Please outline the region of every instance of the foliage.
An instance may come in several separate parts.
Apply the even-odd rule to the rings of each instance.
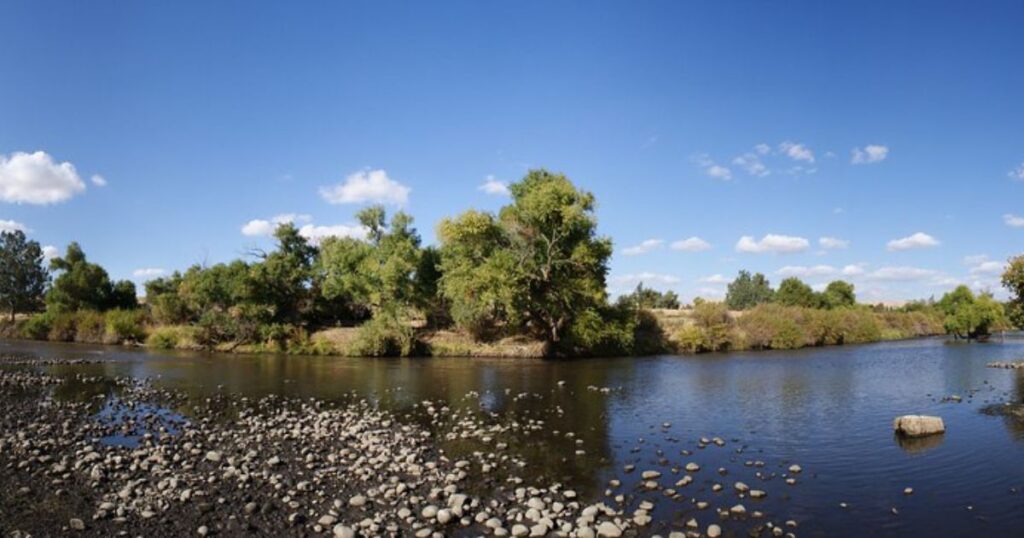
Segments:
[[[21,334],[24,338],[36,340],[44,340],[48,339],[52,324],[53,313],[44,312],[30,316],[21,329]]]
[[[944,325],[946,332],[953,335],[957,339],[974,339],[988,336],[993,328],[1002,327],[1005,323],[1005,314],[1002,304],[997,301],[988,293],[983,293],[975,296],[967,286],[962,285],[943,296],[938,305],[945,316]]]
[[[402,320],[393,312],[386,310],[377,313],[373,318],[361,326],[355,340],[349,350],[350,355],[369,357],[402,356],[411,356],[416,348],[415,330]]]
[[[118,343],[125,342],[143,342],[146,338],[145,323],[146,321],[145,312],[140,309],[122,310],[124,309],[114,309],[106,312],[106,334],[113,341]]]
[[[561,344],[565,336],[582,316],[579,327],[589,326],[594,314],[602,311],[606,304],[605,280],[611,249],[610,240],[596,236],[595,202],[592,194],[578,189],[563,175],[533,169],[520,181],[511,185],[512,203],[503,207],[497,217],[485,213],[469,212],[455,219],[442,222],[439,235],[442,242],[442,266],[441,293],[451,306],[453,320],[462,328],[476,332],[486,328],[502,326],[511,331],[524,331],[550,344],[552,350],[559,353],[576,343]],[[482,298],[483,304],[473,304]]]
[[[114,283],[110,279],[105,269],[98,265],[88,262],[84,253],[78,243],[72,242],[67,248],[66,253],[63,257],[55,258],[50,261],[51,270],[60,271],[45,299],[47,307],[56,311],[74,312],[80,310],[91,310],[104,311],[115,308],[134,308],[136,305],[135,284],[125,280]]]
[[[36,310],[42,306],[45,290],[50,280],[49,274],[43,265],[43,252],[38,242],[27,239],[22,230],[0,232],[0,305],[10,313],[10,319],[13,321],[16,314],[20,312]]]
[[[662,309],[678,309],[680,306],[678,295],[673,291],[662,292],[649,288],[645,288],[641,281],[632,293],[619,296],[617,301],[619,305],[627,305],[636,308],[640,308],[651,309],[655,308]]]
[[[267,305],[271,311],[271,319],[279,323],[299,323],[312,307],[311,289],[314,264],[317,258],[317,249],[299,234],[299,230],[291,223],[285,223],[277,227],[274,235],[277,241],[277,249],[269,254],[265,255],[261,261],[252,265],[248,277],[250,282],[251,302]]]
[[[856,297],[854,285],[845,281],[839,280],[829,283],[821,295],[821,302],[823,306],[830,309],[852,307],[856,305]]]
[[[78,342],[91,343],[101,343],[105,342],[107,333],[107,318],[105,314],[100,312],[87,310],[75,313],[75,329],[74,340]]]
[[[1007,306],[1007,313],[1014,326],[1024,329],[1024,255],[1020,255],[1009,259],[1007,267],[1001,278],[1002,285],[1010,292],[1010,300]]]
[[[775,293],[773,298],[775,302],[784,306],[799,306],[809,308],[817,308],[821,305],[821,301],[812,288],[796,277],[790,277],[783,280],[780,284],[778,289]]]
[[[757,273],[752,276],[747,270],[741,270],[735,280],[728,285],[725,303],[731,310],[745,310],[772,300],[773,292],[768,281],[763,274]]]

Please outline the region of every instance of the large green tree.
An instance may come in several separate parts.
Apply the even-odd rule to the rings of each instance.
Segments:
[[[975,339],[988,336],[993,329],[1005,326],[1006,320],[1003,305],[997,301],[988,293],[983,293],[976,296],[967,286],[962,285],[944,295],[937,305],[944,314],[944,328],[957,339]]]
[[[127,309],[137,307],[135,284],[127,280],[112,282],[104,268],[87,260],[85,254],[78,243],[72,242],[68,246],[64,257],[53,258],[50,262],[50,269],[59,272],[45,298],[47,308],[61,311],[94,310],[100,311],[117,308]]]
[[[834,308],[851,307],[856,305],[855,285],[839,279],[828,284],[821,296],[823,305],[828,308]]]
[[[367,231],[366,241],[352,238],[328,238],[322,243],[318,269],[321,292],[328,300],[346,299],[361,305],[376,313],[386,310],[392,315],[407,315],[403,311],[422,304],[418,292],[424,288],[423,283],[416,280],[422,256],[419,234],[412,226],[412,217],[401,211],[392,216],[389,223],[384,207],[374,206],[362,210],[356,217]]]
[[[271,253],[261,255],[261,260],[250,267],[253,300],[258,303],[269,305],[271,309],[271,317],[275,322],[290,323],[300,323],[313,306],[312,281],[314,264],[317,259],[317,249],[306,240],[292,223],[285,223],[278,226],[274,234],[278,247]]]
[[[795,277],[789,277],[782,281],[774,295],[774,302],[787,306],[797,306],[811,308],[816,308],[820,306],[821,302],[819,297],[810,286]]]
[[[28,239],[22,230],[0,232],[0,303],[9,312],[12,322],[17,313],[38,309],[42,305],[45,291],[50,279],[49,274],[43,264],[44,256],[39,243]]]
[[[655,309],[678,309],[680,305],[678,296],[674,291],[670,290],[663,292],[645,287],[641,281],[633,292],[619,296],[617,303],[621,306],[629,306],[634,308]]]
[[[725,303],[731,310],[745,310],[760,304],[772,301],[773,292],[768,281],[762,273],[752,274],[745,270],[741,270],[735,280],[728,285]]]
[[[463,327],[476,331],[482,326],[502,325],[512,330],[524,330],[550,344],[556,352],[577,320],[586,319],[588,327],[601,317],[600,311],[607,306],[605,282],[611,249],[611,241],[596,234],[595,199],[591,193],[577,189],[565,175],[532,169],[522,180],[511,185],[512,203],[502,208],[497,217],[486,213],[468,212],[457,218],[441,222],[439,233],[442,244],[442,264],[441,293],[451,306],[453,319]]]
[[[1010,259],[1006,269],[1001,278],[1002,284],[1010,293],[1011,296],[1008,305],[1008,314],[1011,322],[1018,328],[1024,328],[1024,255],[1019,255]]]

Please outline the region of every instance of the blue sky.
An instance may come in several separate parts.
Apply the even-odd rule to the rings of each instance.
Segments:
[[[263,4],[254,2],[4,2],[0,10],[0,226],[24,226],[41,243],[60,248],[75,239],[116,277],[140,281],[164,271],[239,257],[251,246],[268,246],[267,223],[292,217],[312,237],[353,232],[354,212],[377,199],[410,212],[428,243],[440,218],[471,208],[496,209],[505,202],[499,183],[519,179],[530,166],[561,171],[597,196],[600,230],[616,242],[609,287],[615,293],[639,281],[690,296],[716,297],[741,267],[766,273],[774,284],[790,274],[818,284],[837,277],[854,281],[863,300],[895,300],[939,294],[958,282],[992,288],[1004,259],[1024,250],[1024,32],[1024,4],[1017,2],[451,2]]]

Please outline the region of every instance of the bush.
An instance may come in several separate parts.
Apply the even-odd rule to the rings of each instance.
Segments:
[[[590,309],[584,310],[576,317],[565,338],[556,351],[574,356],[611,356],[632,354],[634,350],[635,330],[638,324],[635,317],[647,312],[634,313],[630,308],[618,307],[611,307],[601,311]]]
[[[76,314],[74,341],[88,343],[104,343],[106,332],[106,320],[104,314],[96,311],[81,311]]]
[[[233,340],[237,331],[237,327],[234,319],[225,312],[218,310],[208,310],[202,314],[196,324],[195,340],[197,344],[205,348],[213,348],[219,344]]]
[[[117,309],[106,312],[106,331],[107,337],[115,343],[126,342],[139,342],[144,341],[146,337],[145,324],[146,319],[145,312],[140,309],[132,309],[128,310]]]
[[[411,356],[416,348],[415,332],[413,328],[393,314],[380,313],[372,319],[361,326],[348,354],[356,356],[374,357],[397,356]]]
[[[50,333],[52,321],[52,315],[48,313],[39,313],[28,318],[21,329],[21,334],[24,338],[36,340],[46,340]]]
[[[59,312],[52,315],[48,339],[52,341],[58,341],[69,342],[74,341],[76,332],[76,316],[74,312]]]
[[[159,349],[191,349],[197,347],[194,336],[195,328],[190,326],[166,326],[153,329],[150,333],[145,342],[147,346]]]

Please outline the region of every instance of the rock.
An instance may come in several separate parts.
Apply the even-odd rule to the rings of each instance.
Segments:
[[[512,527],[511,532],[512,537],[524,537],[528,536],[530,532],[529,528],[521,524],[517,524]]]
[[[335,538],[354,538],[356,534],[354,530],[347,526],[340,524],[333,527],[332,533]]]
[[[648,470],[643,472],[641,476],[643,480],[651,480],[659,478],[662,474],[658,471],[654,470]]]
[[[606,521],[598,525],[597,530],[597,534],[599,537],[616,538],[620,537],[622,534],[622,530],[618,526],[611,522]]]
[[[716,524],[711,524],[707,529],[706,533],[709,538],[717,538],[721,536],[722,530],[720,526]]]
[[[944,433],[945,427],[941,417],[920,415],[906,415],[895,418],[893,422],[893,428],[899,434],[910,437],[918,437]]]
[[[750,489],[748,485],[743,482],[737,481],[734,485],[735,490],[739,493],[746,493]]]
[[[351,497],[349,501],[349,505],[355,507],[363,507],[366,503],[366,497],[361,495],[357,495],[352,497]]]
[[[206,536],[209,534],[209,530],[207,526],[203,525],[204,526],[200,526],[197,530],[197,534],[201,536]]]
[[[69,522],[70,528],[77,531],[81,531],[85,530],[85,525],[83,519],[73,518]]]
[[[746,509],[742,504],[738,504],[730,508],[730,513],[731,512],[736,515],[745,515],[746,513]]]
[[[442,509],[437,512],[436,517],[438,523],[444,525],[442,524],[446,524],[452,520],[452,512],[447,509]]]
[[[749,494],[751,498],[758,499],[760,499],[766,497],[767,493],[766,492],[762,490],[758,490],[754,489],[755,490],[750,490]]]
[[[914,491],[913,488],[909,487],[906,487],[903,492],[906,495],[912,495]]]
[[[433,505],[429,505],[424,507],[421,512],[421,516],[425,519],[432,519],[436,516],[438,512],[438,508]]]
[[[336,523],[337,519],[335,516],[329,514],[325,514],[318,519],[317,523],[325,528],[329,528]]]
[[[205,458],[207,460],[216,463],[222,461],[222,454],[217,451],[210,451],[206,453]]]
[[[696,472],[700,470],[700,466],[693,462],[691,462],[686,464],[685,469],[688,472]]]
[[[789,472],[793,474],[798,474],[803,471],[802,470],[801,466],[797,464],[792,464],[788,469]]]

